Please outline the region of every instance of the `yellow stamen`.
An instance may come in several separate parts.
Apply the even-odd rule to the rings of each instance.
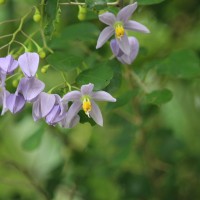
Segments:
[[[90,117],[89,112],[91,111],[92,107],[90,100],[88,98],[84,98],[83,102],[82,107],[85,113],[88,117]]]
[[[124,36],[124,31],[125,33],[123,26],[119,24],[115,27],[115,33],[117,38],[120,39],[122,39],[120,38]]]

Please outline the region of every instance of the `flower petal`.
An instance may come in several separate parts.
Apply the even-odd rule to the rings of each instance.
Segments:
[[[120,39],[116,39],[118,44],[120,48],[125,54],[129,55],[130,53],[130,46],[128,38],[126,34],[124,34],[124,36]]]
[[[63,102],[74,101],[80,101],[81,97],[81,92],[79,91],[72,91],[70,92],[69,92],[65,95],[63,96],[62,100]]]
[[[67,122],[67,118],[65,117],[60,123],[61,126],[65,128],[72,128],[79,123],[80,119],[79,115],[76,115],[71,121],[68,125],[66,122]]]
[[[2,91],[0,93],[0,105],[2,105],[2,110],[1,115],[5,115],[3,114],[8,110],[7,103],[7,98],[10,94],[5,88],[1,88]]]
[[[81,94],[84,95],[90,95],[94,87],[94,84],[90,83],[86,85],[82,85],[81,88]]]
[[[43,90],[45,86],[45,84],[41,81],[35,78],[36,77],[28,78],[25,77],[20,80],[17,90],[17,93],[21,93],[24,97],[25,100],[30,102],[35,100],[34,99],[43,91]]]
[[[101,32],[97,41],[96,49],[97,49],[103,46],[108,39],[114,34],[114,28],[111,26],[107,26],[109,27],[104,28],[102,32]]]
[[[7,97],[6,101],[7,107],[11,112],[12,113],[14,114],[21,111],[24,107],[25,105],[25,101],[24,97],[20,94],[9,94]]]
[[[124,24],[124,28],[128,30],[131,30],[144,33],[150,33],[149,29],[145,26],[135,21],[131,20],[130,20]]]
[[[74,102],[70,107],[67,113],[66,118],[66,123],[68,126],[72,123],[71,122],[77,114],[81,109],[82,103],[80,102]]]
[[[117,16],[117,20],[125,22],[127,21],[136,9],[137,7],[137,2],[134,2],[136,3],[127,6],[120,10]]]
[[[30,77],[36,76],[35,75],[36,73],[38,68],[39,62],[39,55],[36,53],[27,52],[25,53],[19,57],[18,61],[21,68],[25,76]]]
[[[46,93],[45,92],[41,92],[36,101],[33,103],[32,112],[33,117],[34,121],[36,121],[41,118],[45,117],[52,109],[54,105],[56,100],[55,95]]]
[[[116,102],[116,99],[109,94],[108,92],[103,91],[99,91],[97,92],[93,92],[92,94],[92,98],[97,101],[103,101]]]
[[[100,110],[98,105],[92,100],[91,99],[92,109],[89,114],[90,114],[90,115],[93,119],[98,125],[103,126],[103,118]]]
[[[124,54],[120,57],[117,57],[118,60],[124,64],[131,64],[133,62],[137,55],[139,50],[139,44],[138,40],[134,37],[129,37],[129,41],[130,47],[131,50],[129,55]]]
[[[108,25],[112,26],[116,20],[116,18],[114,14],[109,12],[106,12],[100,15],[99,16],[99,20],[104,23]]]
[[[110,46],[112,51],[115,56],[119,56],[123,55],[123,52],[121,51],[117,42],[116,39],[112,39],[110,43]]]
[[[18,66],[18,61],[14,60],[14,58],[10,55],[7,56],[2,58],[0,58],[0,68],[3,72],[7,74],[8,72],[9,74],[12,73]]]

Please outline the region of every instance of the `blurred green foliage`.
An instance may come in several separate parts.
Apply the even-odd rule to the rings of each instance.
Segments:
[[[108,43],[98,50],[95,49],[97,37],[104,25],[98,21],[97,8],[87,0],[88,7],[95,10],[88,10],[85,21],[78,21],[78,6],[58,6],[57,1],[49,1],[44,14],[48,23],[44,28],[48,46],[53,49],[54,55],[47,51],[47,58],[40,61],[40,67],[48,64],[52,65],[45,74],[38,72],[38,76],[45,82],[47,91],[61,82],[60,70],[64,72],[66,77],[70,84],[82,85],[91,81],[96,83],[96,89],[105,89],[113,94],[117,99],[116,104],[100,104],[104,118],[104,127],[94,126],[93,122],[83,118],[82,123],[72,129],[63,129],[58,126],[48,126],[42,121],[34,123],[31,116],[31,106],[27,105],[25,110],[15,116],[7,113],[0,118],[0,200],[48,200],[161,200],[177,200],[200,199],[200,127],[199,123],[200,109],[200,60],[200,23],[199,19],[200,11],[200,6],[197,0],[172,0],[138,0],[139,6],[132,18],[144,24],[150,29],[151,33],[147,35],[131,32],[140,42],[140,52],[134,63],[129,66],[124,66],[112,58],[112,54]],[[8,23],[1,23],[6,20],[18,19],[31,10],[32,6],[39,6],[41,1],[27,0],[7,0],[6,4],[0,5],[0,36],[12,33],[16,30],[19,24],[19,20]],[[40,28],[30,17],[26,19],[23,30],[30,35]],[[20,33],[16,39],[26,45],[34,51],[38,51],[30,41]],[[131,78],[131,72],[135,73],[147,91],[146,95],[138,83]],[[0,46],[7,44],[11,39],[6,37],[0,39]],[[42,47],[42,41],[38,33],[32,36]],[[19,51],[20,46],[13,43],[12,48],[14,53]],[[103,1],[99,1],[100,9],[107,9]],[[7,82],[10,91],[14,90],[11,83],[14,78]],[[58,88],[55,92],[62,94],[66,91],[62,88]],[[6,49],[1,49],[1,57],[7,54]],[[118,10],[118,8],[108,7],[109,10]],[[125,4],[130,2],[124,0]]]

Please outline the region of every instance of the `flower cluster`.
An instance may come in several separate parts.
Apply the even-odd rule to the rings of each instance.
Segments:
[[[36,73],[39,65],[39,55],[36,53],[27,52],[23,54],[16,60],[10,55],[0,58],[0,106],[2,106],[2,115],[8,110],[14,114],[21,111],[24,107],[27,102],[32,104],[32,114],[34,121],[36,121],[42,118],[45,119],[46,123],[50,125],[54,125],[59,124],[63,127],[70,128],[75,126],[79,122],[80,118],[78,114],[81,109],[85,112],[87,116],[93,118],[94,121],[101,126],[103,126],[103,120],[101,112],[98,106],[94,101],[108,101],[113,102],[117,101],[108,92],[102,91],[93,92],[94,85],[90,83],[82,86],[80,91],[72,91],[66,94],[65,94],[63,98],[56,94],[51,94],[44,92],[45,84],[36,77]],[[20,67],[24,75],[24,77],[20,80],[15,93],[11,93],[6,90],[6,76],[12,74],[17,67]],[[73,102],[69,108],[69,101]]]
[[[99,36],[96,47],[97,49],[103,46],[108,39],[113,35],[115,35],[115,39],[111,40],[110,45],[111,48],[113,53],[119,61],[123,63],[124,64],[131,64],[138,54],[139,46],[138,40],[134,37],[128,37],[126,31],[127,30],[131,30],[145,33],[149,33],[149,30],[143,25],[135,21],[129,19],[137,7],[137,2],[135,3],[127,6],[120,10],[116,17],[112,12],[106,12],[100,15],[99,16],[99,20],[109,26],[103,29]]]

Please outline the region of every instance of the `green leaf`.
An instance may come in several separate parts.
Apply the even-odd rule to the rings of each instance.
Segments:
[[[156,90],[146,95],[146,102],[149,103],[159,105],[169,102],[172,99],[173,95],[171,91],[167,89],[162,89],[164,90]]]
[[[138,4],[141,5],[146,5],[157,4],[162,2],[165,0],[137,0]]]
[[[99,30],[97,26],[91,23],[87,22],[82,22],[80,23],[79,23],[68,26],[64,29],[62,34],[61,37],[64,40],[73,40],[90,41],[91,39],[95,39],[96,40],[99,33]]]
[[[44,131],[45,126],[43,125],[41,125],[33,134],[23,141],[22,146],[25,150],[30,151],[34,150],[35,149],[40,145]]]
[[[133,90],[135,91],[128,91],[121,95],[119,97],[115,103],[108,103],[107,106],[108,109],[115,109],[123,106],[128,104],[130,100],[138,94],[138,90]]]
[[[166,59],[157,64],[157,72],[162,75],[166,75],[175,78],[180,78],[189,79],[197,77],[200,77],[200,61],[198,57],[194,51],[190,50],[179,50],[181,51],[174,52],[169,55]]]
[[[67,55],[63,53],[58,52],[53,54],[52,54],[48,56],[47,60],[49,64],[53,66],[53,67],[62,71],[68,72],[80,66],[82,62],[82,58],[79,57],[75,55]]]
[[[95,126],[96,124],[92,118],[91,117],[89,118],[82,109],[81,112],[80,110],[78,114],[80,117],[80,123],[82,123],[83,124],[88,122],[88,124],[89,122],[91,126]]]
[[[78,76],[76,80],[78,85],[80,86],[84,84],[92,83],[94,84],[94,88],[95,90],[99,90],[104,88],[109,84],[111,79],[112,79],[113,75],[113,71],[109,65],[109,62],[105,63],[103,63],[91,69],[86,70],[80,73]]]

